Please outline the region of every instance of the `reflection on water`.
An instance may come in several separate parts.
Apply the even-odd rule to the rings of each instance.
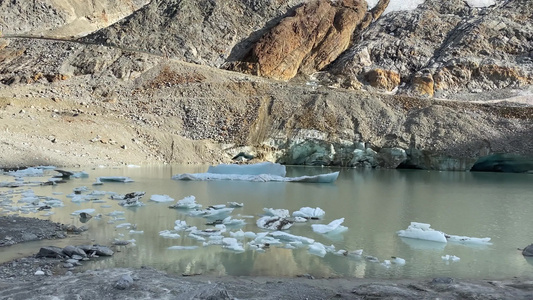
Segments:
[[[514,276],[531,277],[533,266],[516,249],[531,244],[533,237],[526,229],[533,226],[531,188],[533,176],[522,174],[435,172],[408,170],[370,170],[342,169],[338,181],[333,184],[213,181],[207,182],[173,181],[170,176],[178,173],[206,171],[207,166],[154,166],[150,167],[84,170],[90,174],[89,178],[74,179],[56,186],[31,187],[38,196],[53,196],[63,201],[66,206],[53,209],[54,215],[46,218],[62,223],[88,226],[89,230],[84,236],[68,242],[82,244],[88,239],[107,246],[115,239],[136,239],[135,245],[119,246],[117,255],[87,264],[87,268],[130,267],[150,266],[170,272],[192,274],[294,276],[302,274],[311,274],[316,277],[344,276],[374,278],[416,278],[438,276],[450,276],[464,278],[509,278]],[[292,212],[304,206],[323,208],[326,212],[325,219],[311,222],[325,224],[344,216],[348,231],[333,237],[312,232],[310,224],[296,224],[288,231],[292,234],[310,237],[321,243],[350,251],[364,248],[364,254],[377,257],[381,261],[396,256],[406,259],[406,265],[387,267],[360,257],[348,257],[329,254],[322,258],[311,254],[304,248],[291,250],[272,246],[263,253],[249,250],[239,254],[215,245],[205,246],[181,233],[179,239],[167,239],[158,235],[161,230],[173,229],[175,220],[184,220],[190,225],[207,228],[206,219],[188,216],[183,210],[169,209],[168,204],[148,201],[152,194],[168,195],[177,200],[193,194],[204,207],[215,204],[225,204],[230,201],[243,202],[245,207],[233,210],[232,217],[253,216],[241,230],[260,232],[254,222],[265,208],[285,208]],[[493,246],[469,246],[451,243],[446,244],[399,238],[395,231],[406,228],[411,221],[430,223],[432,227],[450,234],[492,238]],[[118,202],[103,196],[105,203],[73,203],[68,196],[74,187],[86,186],[90,189],[124,194],[133,191],[145,191],[144,207],[126,208],[118,206]],[[2,261],[11,259],[20,253],[36,252],[40,245],[57,243],[61,246],[65,241],[46,241],[2,249]],[[338,170],[329,168],[289,167],[287,176],[314,175]],[[91,186],[97,176],[128,176],[136,181],[132,183],[106,183],[100,186]],[[104,214],[101,219],[93,218],[84,224],[69,213],[84,208],[94,208],[97,214]],[[104,215],[115,210],[125,211],[124,219],[109,225],[112,218]],[[130,234],[128,229],[115,227],[124,222],[134,223],[143,234]],[[459,262],[445,262],[440,257],[448,254],[460,257]],[[193,250],[168,250],[169,246],[200,246]],[[3,176],[0,181],[12,181],[11,177]],[[43,216],[42,212],[28,216]],[[3,187],[0,192],[10,190]]]

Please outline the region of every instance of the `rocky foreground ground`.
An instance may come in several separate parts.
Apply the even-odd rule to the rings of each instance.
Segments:
[[[128,269],[118,268],[114,269],[79,271],[64,268],[64,263],[61,259],[32,256],[18,259],[0,265],[0,299],[531,299],[533,295],[533,281],[529,278],[517,278],[505,280],[464,280],[448,277],[413,280],[386,280],[351,278],[317,278],[307,275],[295,278],[279,277],[217,277],[201,275],[187,277],[165,273],[151,268]],[[0,217],[3,242],[7,237],[15,243],[44,238],[64,238],[67,234],[65,226],[37,219],[14,217]],[[25,229],[19,230],[22,225]]]

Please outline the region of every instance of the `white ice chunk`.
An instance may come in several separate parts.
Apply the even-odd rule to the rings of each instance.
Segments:
[[[340,233],[347,230],[348,228],[344,226],[340,225],[344,222],[344,218],[340,218],[333,221],[326,225],[322,224],[313,224],[311,225],[314,232],[325,234],[329,233],[332,234]]]
[[[189,227],[186,223],[186,221],[178,220],[176,220],[175,223],[174,230],[175,230],[179,231],[188,229]]]
[[[322,218],[325,214],[325,211],[318,207],[314,208],[308,207],[303,207],[299,210],[292,213],[293,217],[299,217],[309,219],[318,219]]]
[[[416,239],[432,241],[438,242],[447,243],[446,237],[444,233],[430,228],[430,224],[414,222],[411,223],[406,230],[401,230],[396,233],[401,237],[411,238]]]
[[[84,213],[91,214],[95,212],[97,210],[90,208],[89,209],[85,209],[77,210],[70,214],[73,215],[79,215],[80,213]]]
[[[283,177],[286,175],[286,170],[285,166],[277,163],[265,162],[260,163],[243,165],[233,164],[222,164],[215,166],[209,166],[207,173],[218,174],[229,174],[252,175],[257,175],[266,174],[275,175]]]
[[[234,208],[243,207],[244,205],[243,203],[233,202],[228,202],[227,205],[228,203],[228,207]]]
[[[242,245],[242,243],[239,243],[237,239],[235,238],[227,238],[227,237],[222,239],[223,248],[226,248],[235,251],[240,252],[244,252],[245,250]]]
[[[131,234],[143,234],[144,232],[145,231],[131,230],[128,232]]]
[[[285,230],[290,228],[293,224],[293,222],[289,220],[275,216],[266,216],[259,218],[256,222],[257,226],[263,229],[274,230]]]
[[[263,215],[268,216],[274,216],[282,218],[286,218],[290,217],[290,215],[289,210],[285,209],[277,209],[269,208],[265,208],[262,210],[266,213]]]
[[[270,235],[276,238],[292,242],[295,241],[301,242],[307,244],[313,244],[315,241],[313,239],[301,236],[293,235],[285,232],[279,231],[275,231],[270,233]]]
[[[194,250],[198,248],[198,246],[171,246],[166,249],[173,250]]]
[[[169,230],[164,230],[159,232],[159,235],[165,238],[174,239],[179,238],[180,236],[179,234]]]
[[[95,185],[102,185],[104,181],[105,182],[121,182],[125,183],[132,182],[134,181],[129,177],[121,176],[105,176],[101,177],[97,177],[95,183],[92,184]]]
[[[320,257],[324,257],[325,256],[327,252],[325,246],[322,244],[318,242],[312,243],[314,244],[309,245],[308,250],[310,254],[316,255]]]
[[[174,200],[174,199],[167,195],[159,195],[155,194],[150,197],[150,200],[156,202],[173,202]]]
[[[114,216],[123,215],[126,213],[123,211],[115,211],[108,213],[105,215],[110,216]]]
[[[469,7],[481,8],[491,6],[496,4],[496,0],[465,0]]]
[[[171,177],[175,180],[198,181],[226,180],[239,181],[264,182],[305,182],[324,183],[328,183],[332,182],[336,180],[338,176],[338,172],[333,173],[312,176],[290,177],[283,177],[270,175],[266,174],[258,175],[250,175],[228,174],[197,173],[193,174],[177,174]]]
[[[243,239],[245,237],[245,233],[241,230],[234,232],[229,232],[231,238],[232,237],[238,239]]]
[[[487,237],[483,238],[469,237],[465,236],[449,235],[447,237],[449,242],[454,242],[466,244],[474,244],[487,245],[491,245],[492,243],[490,242],[491,238]]]
[[[11,171],[7,173],[8,175],[16,177],[20,177],[24,176],[29,177],[38,177],[43,175],[43,170],[44,169],[40,168],[29,167],[29,168],[17,170],[15,171]]]
[[[245,220],[241,219],[233,219],[231,218],[233,217],[229,216],[224,219],[223,218],[222,224],[226,226],[243,226],[246,224]]]
[[[300,217],[294,217],[294,222],[299,223],[304,223],[308,221],[308,219]]]
[[[441,258],[446,261],[450,261],[455,262],[460,260],[460,258],[454,255],[444,255],[446,256],[442,256]]]
[[[180,200],[175,204],[169,207],[172,208],[191,209],[195,209],[200,208],[203,206],[201,205],[196,203],[195,198],[195,196],[191,195],[192,196],[188,196]]]
[[[405,265],[406,262],[405,259],[398,257],[390,257],[392,258],[391,262],[398,265]]]
[[[203,237],[195,234],[191,232],[192,233],[189,233],[188,237],[189,237],[196,240],[200,241],[204,241],[207,240]]]
[[[123,223],[118,225],[117,224],[116,228],[128,228],[132,226],[132,224],[130,223]]]
[[[249,238],[253,238],[255,239],[257,235],[256,233],[249,231],[248,231],[244,233],[244,237]]]

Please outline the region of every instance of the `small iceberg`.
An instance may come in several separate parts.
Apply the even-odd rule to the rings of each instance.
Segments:
[[[397,232],[398,236],[403,237],[445,243],[449,241],[458,243],[467,244],[490,245],[493,243],[490,243],[491,238],[480,238],[463,236],[451,235],[446,234],[443,232],[435,230],[430,228],[430,224],[414,222],[411,223],[406,230],[401,230]]]
[[[194,250],[198,248],[198,246],[171,246],[166,249],[170,250]]]
[[[325,215],[325,211],[318,207],[317,208],[305,207],[301,207],[300,210],[293,212],[292,216],[296,218],[297,217],[308,219],[319,219],[321,218]]]
[[[222,247],[228,249],[238,252],[244,252],[245,250],[243,247],[242,243],[238,242],[237,238],[227,237],[222,239]]]
[[[406,230],[401,230],[397,232],[398,236],[403,237],[415,239],[425,240],[444,243],[447,243],[446,235],[443,232],[434,230],[435,229],[430,228],[430,224],[414,222],[411,222]]]
[[[70,214],[73,215],[78,215],[82,213],[88,214],[92,214],[97,210],[90,208],[89,209],[85,209],[77,210]]]
[[[340,218],[340,219],[335,220],[326,225],[322,224],[312,224],[311,226],[314,232],[320,233],[323,234],[337,234],[346,231],[348,228],[344,226],[340,225],[344,222],[344,218]]]
[[[180,235],[177,233],[170,230],[162,230],[164,231],[160,231],[159,234],[161,236],[164,238],[173,239],[180,238]]]
[[[449,262],[448,261],[456,262],[460,260],[460,258],[454,255],[443,255],[445,256],[441,256],[442,260]]]
[[[176,204],[169,206],[169,208],[186,209],[198,209],[202,207],[202,205],[196,203],[195,198],[195,196],[191,195],[192,196],[188,196],[178,201]]]
[[[451,235],[447,235],[447,238],[449,242],[453,242],[467,244],[492,245],[491,241],[490,243],[491,238],[486,237],[484,238],[480,238],[463,236]]]
[[[243,203],[233,202],[228,202],[227,205],[228,203],[228,207],[232,208],[236,208],[243,207],[244,205]]]
[[[130,177],[120,176],[106,176],[102,177],[97,177],[95,183],[92,184],[95,185],[101,185],[105,182],[124,182],[122,183],[134,182]]]
[[[274,216],[282,218],[286,218],[290,217],[290,214],[288,210],[284,209],[277,209],[269,208],[265,208],[262,210],[266,213],[263,215],[268,216]]]
[[[191,227],[188,225],[187,225],[186,221],[180,220],[176,220],[175,223],[174,230],[178,231],[185,230]]]
[[[155,195],[157,194],[153,195],[150,198],[151,201],[162,203],[163,202],[173,202],[174,200],[174,199],[167,195]]]
[[[246,165],[229,164],[224,164],[209,167],[207,173],[191,173],[177,174],[171,177],[175,180],[205,181],[214,180],[225,180],[244,181],[265,182],[273,181],[276,182],[299,182],[322,183],[329,183],[333,182],[338,178],[339,172],[330,173],[310,176],[290,177],[285,177],[286,171],[284,165],[268,162]]]
[[[270,233],[271,236],[278,239],[287,241],[292,242],[300,242],[304,244],[312,244],[316,241],[314,240],[306,237],[294,235],[284,232],[280,231],[276,231]]]
[[[259,228],[271,230],[286,230],[290,228],[293,224],[294,222],[284,218],[276,216],[263,216],[256,221],[256,224]]]
[[[327,252],[326,248],[322,243],[316,242],[310,245],[309,244],[308,251],[309,253],[320,257],[324,257],[325,256]]]

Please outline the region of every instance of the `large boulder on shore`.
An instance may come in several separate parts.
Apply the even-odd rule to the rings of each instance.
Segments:
[[[524,248],[522,252],[523,256],[525,256],[532,257],[533,255],[533,244],[530,244],[530,245]]]

